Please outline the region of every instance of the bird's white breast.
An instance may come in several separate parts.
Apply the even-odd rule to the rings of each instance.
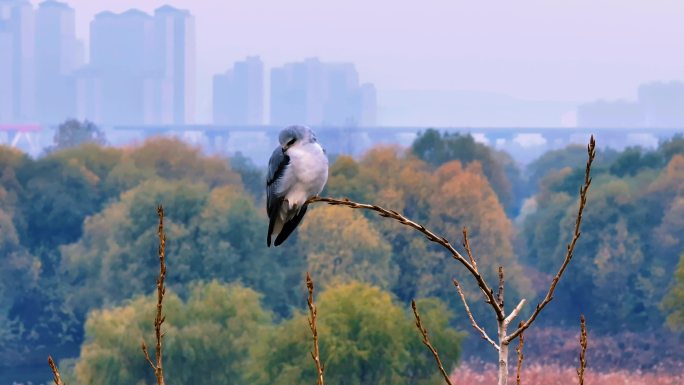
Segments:
[[[294,207],[300,208],[307,199],[320,193],[327,182],[328,174],[328,160],[326,155],[320,145],[314,142],[292,146],[287,150],[287,154],[290,158],[289,164],[283,175],[283,182],[280,186],[280,191],[285,194],[285,199],[288,201],[290,209]]]

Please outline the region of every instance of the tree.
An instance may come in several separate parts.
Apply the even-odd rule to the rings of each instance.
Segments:
[[[378,213],[381,217],[390,219],[400,224],[411,228],[422,234],[430,241],[440,246],[446,251],[451,254],[452,258],[468,271],[477,284],[496,319],[497,331],[495,342],[478,323],[469,308],[468,302],[459,282],[455,278],[453,282],[458,292],[472,325],[480,334],[498,353],[499,360],[498,385],[506,385],[509,373],[508,366],[508,355],[510,343],[517,338],[521,338],[524,331],[532,325],[540,313],[552,300],[558,283],[573,257],[575,247],[580,236],[580,228],[584,211],[587,201],[587,195],[591,182],[590,172],[596,154],[595,149],[595,142],[592,136],[587,147],[588,160],[586,164],[584,180],[579,192],[579,202],[572,237],[567,246],[567,251],[558,271],[551,282],[545,296],[538,304],[528,318],[520,322],[518,327],[509,332],[508,328],[519,314],[526,302],[524,298],[511,310],[506,310],[504,306],[505,277],[503,265],[498,267],[498,290],[496,294],[480,271],[470,246],[467,229],[463,229],[463,246],[467,255],[468,259],[460,252],[443,236],[439,236],[424,226],[395,211],[386,209],[377,205],[357,203],[347,199],[343,200],[332,198],[311,197],[306,203],[323,202],[335,206],[343,206],[353,209],[362,209]],[[432,353],[443,377],[447,383],[451,384],[448,374],[444,368],[439,356],[430,340],[429,335],[419,315],[415,301],[411,301],[417,327],[421,334],[423,343]],[[316,334],[312,325],[312,331],[315,338]]]
[[[211,188],[224,185],[242,186],[240,174],[232,170],[226,160],[216,156],[204,156],[200,148],[191,146],[176,138],[158,137],[145,141],[142,145],[127,150],[124,155],[126,161],[121,164],[123,170],[133,168],[133,175],[142,180],[154,177],[170,180],[183,180],[195,183],[204,183]]]
[[[573,168],[582,162],[585,156],[585,151],[584,146],[577,145],[569,145],[564,148],[550,151],[545,153],[537,159],[530,163],[527,167],[528,182],[531,186],[532,191],[536,190],[540,181],[551,172],[560,170],[567,167]]]
[[[677,331],[684,331],[684,253],[682,253],[676,270],[674,274],[674,284],[669,289],[661,304],[662,307],[667,314],[667,323],[670,328]]]
[[[316,300],[320,316],[318,330],[321,340],[321,356],[326,367],[326,384],[390,384],[395,385],[433,383],[435,378],[429,353],[423,349],[407,312],[391,298],[391,294],[373,286],[357,282],[328,286]],[[253,384],[292,383],[310,383],[316,376],[313,366],[301,364],[310,360],[309,353],[310,345],[306,318],[303,314],[299,314],[278,326],[260,348],[255,358],[251,371]],[[427,299],[420,302],[429,310],[426,315],[431,325],[436,327],[435,342],[449,361],[455,363],[459,355],[458,343],[462,335],[448,326],[451,314],[443,303],[435,299]]]
[[[101,212],[85,219],[82,237],[77,241],[59,248],[62,259],[60,271],[63,279],[71,286],[70,295],[65,298],[66,308],[73,309],[79,317],[84,317],[89,309],[118,304],[134,295],[143,294],[147,283],[154,280],[153,260],[140,257],[141,253],[154,252],[156,245],[153,235],[155,220],[149,215],[161,201],[167,210],[168,253],[173,256],[174,267],[169,273],[170,286],[183,295],[189,282],[200,279],[218,279],[225,282],[238,281],[267,295],[267,303],[281,315],[286,315],[293,304],[301,301],[292,296],[292,275],[297,274],[304,265],[303,257],[290,250],[279,251],[274,255],[263,248],[263,226],[265,214],[254,206],[253,200],[240,188],[229,184],[209,190],[205,184],[152,179],[122,194],[120,200],[109,205]]]
[[[516,167],[503,157],[482,143],[477,143],[470,134],[450,133],[445,132],[441,134],[436,129],[429,129],[424,132],[420,133],[413,143],[411,149],[412,153],[434,167],[438,167],[445,163],[455,160],[460,161],[464,166],[476,161],[480,163],[489,182],[504,206],[512,209],[515,204],[512,183],[509,177],[520,177],[516,171]],[[508,163],[509,173],[505,170],[504,161]]]
[[[385,288],[393,286],[396,278],[396,268],[391,262],[391,248],[369,221],[362,214],[335,207],[322,207],[311,210],[300,229],[299,240],[302,250],[307,258],[308,269],[322,282],[346,281],[355,280],[372,284]]]
[[[66,305],[82,317],[90,308],[98,308],[105,304],[111,305],[133,296],[143,294],[148,282],[154,282],[154,258],[140,258],[148,253],[154,255],[156,248],[154,234],[155,219],[146,214],[154,211],[159,201],[163,202],[169,213],[167,227],[167,233],[172,240],[167,247],[169,252],[175,254],[180,265],[171,273],[174,281],[191,271],[183,262],[188,252],[192,253],[193,236],[189,228],[190,222],[202,212],[208,192],[205,186],[177,182],[149,181],[123,194],[120,201],[107,206],[102,212],[87,219],[84,224],[83,236],[77,242],[60,247],[62,262],[61,271],[65,280],[73,286],[72,293],[66,300]]]
[[[497,197],[483,173],[479,163],[474,162],[464,168],[457,160],[442,165],[435,173],[437,187],[431,200],[429,219],[426,224],[440,233],[452,237],[461,236],[464,226],[468,227],[472,248],[478,253],[483,275],[489,279],[495,279],[497,275],[497,266],[505,265],[510,286],[517,295],[531,295],[531,287],[513,250],[512,244],[513,234],[513,227]],[[441,262],[426,263],[433,268],[425,274],[430,277],[432,282],[421,281],[418,290],[421,295],[435,295],[459,306],[458,300],[449,284],[452,278],[466,279],[467,273],[458,265],[449,263],[445,264],[443,258]],[[476,313],[481,314],[487,308],[477,307]]]
[[[238,152],[230,158],[230,166],[232,170],[240,174],[242,182],[245,188],[254,198],[256,202],[261,202],[265,192],[264,185],[266,176],[263,171],[252,162],[252,160]]]
[[[328,185],[328,194],[349,197],[372,197],[377,204],[392,208],[415,220],[425,223],[450,236],[461,234],[462,226],[472,226],[474,248],[486,259],[487,266],[494,266],[485,273],[490,277],[496,276],[496,264],[505,260],[512,273],[519,271],[520,267],[512,251],[512,225],[478,161],[474,161],[465,167],[458,161],[448,162],[433,170],[423,161],[397,147],[381,147],[370,150],[359,162],[347,157],[340,157],[331,168],[331,178]],[[391,262],[398,270],[397,284],[393,288],[393,292],[402,300],[407,302],[417,296],[435,296],[451,302],[457,301],[448,286],[454,274],[461,274],[458,268],[450,264],[446,269],[441,259],[444,255],[403,229],[401,225],[391,221],[384,221],[374,216],[368,216],[373,226],[392,247]],[[529,291],[529,284],[523,274],[510,274],[512,286],[521,293]]]
[[[171,291],[167,291],[164,301],[167,318],[164,324],[166,332],[164,348],[166,373],[177,384],[195,385],[228,383],[245,384],[246,367],[250,361],[251,347],[259,343],[259,338],[268,332],[271,321],[271,315],[260,307],[260,295],[253,291],[237,285],[223,285],[214,281],[193,285],[186,302]],[[154,381],[153,375],[142,356],[139,343],[141,339],[150,340],[150,310],[155,307],[156,297],[137,297],[124,306],[90,312],[86,325],[86,339],[75,369],[79,384],[126,385]]]
[[[104,132],[92,122],[86,120],[82,122],[75,119],[69,119],[58,126],[53,139],[53,145],[49,151],[51,152],[63,149],[75,147],[87,143],[92,143],[100,145],[105,145],[107,142]]]
[[[17,352],[22,350],[21,340],[33,332],[33,325],[24,325],[17,308],[25,301],[28,293],[36,288],[39,281],[40,271],[40,262],[31,255],[20,244],[18,234],[12,222],[12,217],[0,208],[0,254],[3,258],[3,263],[0,269],[0,347],[0,358],[6,364],[21,364],[22,358],[17,356]]]
[[[673,281],[673,276],[683,244],[678,239],[684,228],[681,218],[683,207],[681,202],[684,190],[684,156],[674,154],[667,166],[640,167],[624,160],[629,158],[644,159],[641,150],[628,149],[621,153],[616,153],[613,163],[603,164],[603,169],[612,171],[601,175],[591,193],[593,209],[587,213],[583,242],[577,248],[577,266],[567,273],[567,280],[560,283],[555,303],[551,304],[554,311],[541,322],[555,324],[580,312],[593,320],[593,329],[600,332],[615,333],[625,329],[656,329],[663,324],[665,315],[657,305],[662,302],[667,288]],[[555,273],[555,263],[547,257],[563,251],[566,246],[560,239],[562,235],[574,226],[573,195],[581,169],[566,168],[547,174],[540,183],[540,191],[534,198],[537,208],[525,218],[520,243],[526,245],[525,263],[533,267],[541,278]]]

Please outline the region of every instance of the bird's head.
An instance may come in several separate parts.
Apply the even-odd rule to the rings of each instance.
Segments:
[[[282,130],[279,136],[279,142],[281,147],[284,152],[291,147],[316,141],[316,137],[312,130],[308,127],[304,126],[299,126],[295,125],[286,128]]]

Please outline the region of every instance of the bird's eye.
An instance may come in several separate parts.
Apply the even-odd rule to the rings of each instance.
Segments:
[[[291,146],[295,143],[296,139],[294,138],[292,139],[287,142],[287,146]]]

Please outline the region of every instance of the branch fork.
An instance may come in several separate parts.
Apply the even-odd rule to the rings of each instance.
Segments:
[[[592,180],[590,176],[591,168],[596,155],[596,144],[593,135],[587,147],[588,159],[586,165],[584,182],[579,191],[579,207],[571,240],[567,246],[567,253],[544,298],[535,308],[529,318],[519,323],[518,327],[510,334],[507,330],[510,324],[521,312],[526,302],[525,298],[520,301],[509,314],[505,313],[504,289],[505,285],[503,267],[499,267],[498,272],[499,284],[497,293],[488,285],[479,271],[469,243],[467,227],[463,229],[463,247],[467,255],[467,259],[451,245],[447,239],[436,234],[422,225],[409,219],[396,211],[386,209],[377,205],[359,203],[344,199],[325,198],[316,196],[309,199],[305,204],[318,202],[347,207],[354,209],[363,209],[377,212],[380,216],[394,220],[421,233],[430,241],[440,245],[472,275],[483,294],[485,303],[489,304],[497,320],[498,334],[498,343],[494,341],[476,321],[468,305],[460,284],[455,280],[453,281],[472,325],[483,338],[499,352],[499,385],[506,385],[508,377],[508,349],[510,342],[521,336],[520,345],[522,350],[522,335],[525,330],[530,327],[544,308],[552,299],[556,287],[572,258],[575,246],[579,238],[583,212],[587,202],[587,194]],[[430,343],[428,333],[422,324],[414,301],[412,305],[417,327],[421,334],[423,342],[432,353],[439,368],[447,384],[451,385],[451,381],[445,371],[437,352]],[[522,354],[520,356],[519,366],[522,360]]]

